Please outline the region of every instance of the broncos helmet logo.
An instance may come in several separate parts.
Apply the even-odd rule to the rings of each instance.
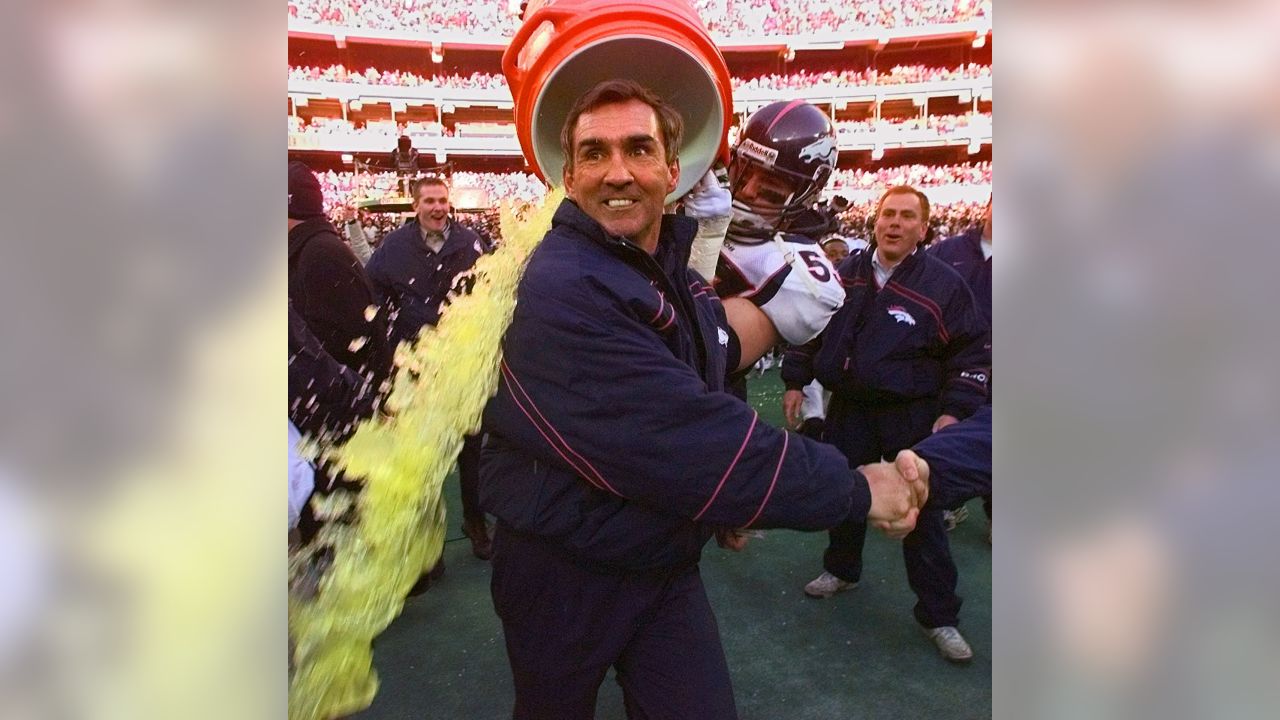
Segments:
[[[828,136],[824,136],[801,149],[798,156],[799,160],[806,163],[816,161],[826,165],[835,165],[837,147],[834,139]]]
[[[901,306],[897,305],[892,305],[887,310],[888,314],[895,318],[896,322],[904,323],[914,327],[917,323],[913,316]]]

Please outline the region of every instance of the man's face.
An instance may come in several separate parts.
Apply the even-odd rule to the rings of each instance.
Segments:
[[[439,185],[425,183],[418,186],[413,207],[420,225],[427,231],[442,232],[447,223],[450,207],[447,187]]]
[[[837,265],[848,256],[850,252],[847,244],[841,241],[832,241],[825,244],[823,247],[824,252],[833,265]]]
[[[766,221],[776,222],[787,202],[795,191],[792,183],[752,163],[744,169],[745,176],[733,183],[735,200],[745,205]]]
[[[988,201],[983,218],[983,236],[990,241],[992,234],[992,202]]]
[[[924,238],[926,230],[920,199],[916,195],[909,193],[901,193],[888,196],[882,200],[875,224],[874,232],[879,252],[884,260],[895,264],[911,253]]]
[[[567,193],[586,213],[612,235],[625,237],[651,253],[656,250],[666,195],[675,190],[679,177],[679,159],[668,164],[656,114],[652,108],[637,99],[598,107],[579,116],[573,134],[572,169],[566,164],[563,178]]]

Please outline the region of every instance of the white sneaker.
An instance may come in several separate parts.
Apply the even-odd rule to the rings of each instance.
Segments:
[[[839,592],[856,587],[858,583],[845,581],[828,572],[824,572],[804,587],[805,594],[815,598],[828,598]]]
[[[934,644],[943,658],[950,662],[957,663],[969,662],[973,656],[973,650],[955,626],[946,626],[935,628],[926,628],[921,626],[923,632]]]
[[[952,531],[970,515],[967,507],[962,506],[954,510],[944,511],[943,515],[945,527],[947,531]]]

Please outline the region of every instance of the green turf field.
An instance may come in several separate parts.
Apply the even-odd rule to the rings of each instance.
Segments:
[[[991,717],[991,550],[987,544],[981,502],[970,504],[970,519],[951,534],[952,549],[960,572],[960,594],[964,599],[961,626],[976,655],[968,666],[953,666],[943,661],[919,632],[910,612],[914,597],[907,586],[899,545],[872,531],[867,534],[862,585],[825,601],[805,597],[801,587],[819,573],[826,535],[772,530],[737,555],[708,544],[702,564],[704,579],[717,616],[743,720],[855,718],[948,720]],[[427,594],[408,600],[403,613],[375,643],[375,661],[382,685],[372,707],[356,717],[363,719],[429,719],[473,720],[509,718],[513,698],[500,627],[489,600],[489,565],[474,558],[458,527],[461,517],[456,476],[446,482],[452,539],[445,547],[447,574]],[[775,370],[750,383],[752,401],[766,421],[779,425],[782,387]],[[596,716],[602,720],[623,718],[621,692],[610,677],[602,687]]]

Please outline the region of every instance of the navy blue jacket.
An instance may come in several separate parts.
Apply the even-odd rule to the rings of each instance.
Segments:
[[[392,348],[402,341],[414,340],[424,325],[437,325],[442,306],[450,292],[466,290],[465,284],[477,259],[489,249],[475,232],[451,219],[448,238],[438,252],[432,252],[423,242],[419,223],[415,218],[387,235],[370,259],[366,269],[380,303],[386,308],[390,319],[390,335]]]
[[[992,492],[992,405],[984,405],[972,416],[932,434],[919,442],[912,449],[930,465],[930,493],[927,503],[930,507],[952,509],[976,497],[990,496]]]
[[[961,234],[950,237],[929,247],[928,252],[954,269],[964,278],[974,294],[978,308],[990,327],[992,316],[992,263],[984,258],[981,247],[982,228],[978,226],[970,229]]]
[[[481,469],[481,504],[511,530],[537,538],[565,556],[588,567],[612,572],[669,571],[695,564],[714,527],[787,527],[813,530],[831,527],[850,517],[865,517],[871,502],[866,482],[834,448],[765,425],[751,408],[723,390],[728,332],[723,307],[706,281],[686,266],[697,222],[684,217],[664,216],[656,255],[650,255],[629,241],[612,236],[568,199],[557,210],[550,232],[532,255],[519,286],[513,320],[504,338],[500,387],[484,413],[484,427],[489,433]]]
[[[986,400],[991,360],[987,326],[976,309],[972,293],[958,273],[921,251],[904,258],[882,290],[877,291],[871,259],[875,249],[870,248],[851,254],[838,268],[846,291],[846,301],[819,336],[808,344],[787,351],[781,375],[788,388],[799,390],[815,378],[834,395],[858,404],[880,405],[937,397],[941,413],[965,419]]]

